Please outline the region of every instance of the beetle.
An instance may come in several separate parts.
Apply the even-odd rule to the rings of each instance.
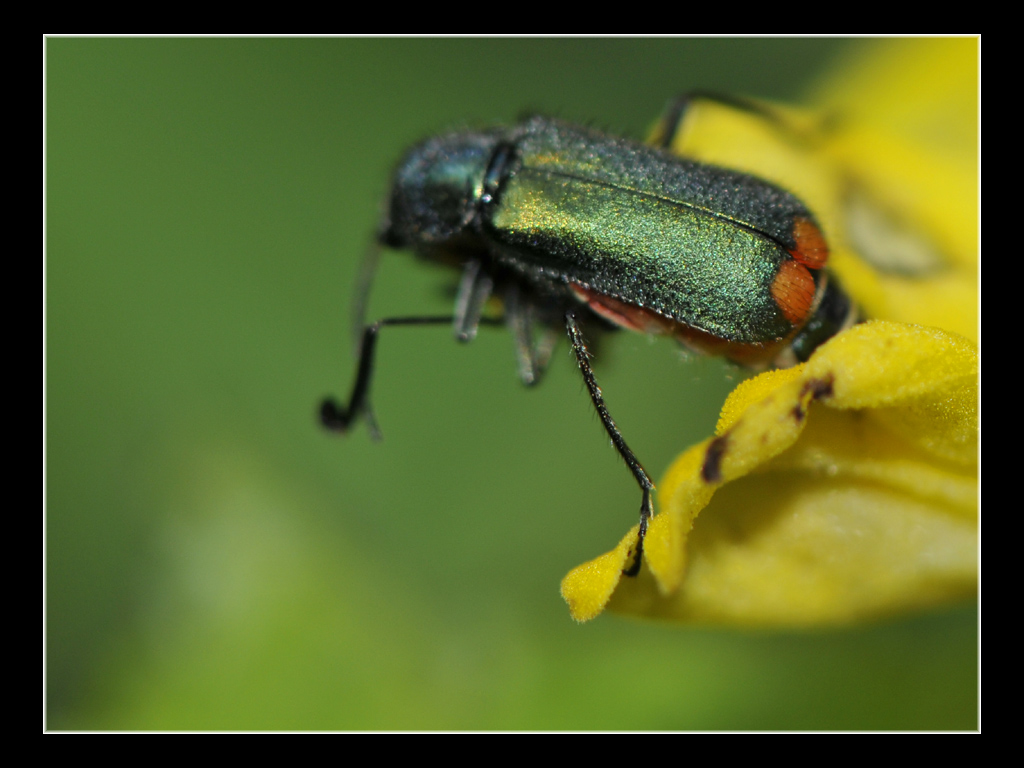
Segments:
[[[616,328],[673,336],[693,351],[720,355],[749,368],[791,365],[806,359],[817,346],[856,320],[856,308],[827,270],[828,246],[816,219],[803,202],[786,190],[752,175],[671,155],[667,148],[693,94],[673,103],[654,147],[539,115],[513,126],[455,131],[427,139],[409,150],[394,171],[390,194],[369,262],[372,266],[381,248],[402,249],[462,271],[452,315],[395,317],[365,324],[362,315],[370,279],[364,280],[357,299],[358,327],[362,326],[356,377],[346,406],[327,397],[320,407],[320,420],[326,428],[343,433],[362,417],[374,438],[380,436],[369,401],[376,339],[384,326],[452,323],[457,340],[471,341],[481,324],[505,324],[513,337],[520,380],[535,385],[547,366],[560,328],[566,332],[589,395],[607,433],[642,491],[638,545],[625,575],[638,574],[655,486],[611,417],[593,372],[584,333]],[[492,295],[501,299],[502,316],[485,315],[485,306]]]

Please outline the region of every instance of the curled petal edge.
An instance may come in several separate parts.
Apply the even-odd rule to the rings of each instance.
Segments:
[[[978,405],[978,350],[971,341],[939,329],[876,320],[856,327],[823,345],[805,365],[758,375],[737,387],[724,406],[715,435],[680,455],[660,485],[661,512],[652,519],[645,543],[644,566],[636,579],[620,576],[637,538],[634,527],[614,550],[571,571],[562,582],[562,592],[576,621],[588,621],[609,606],[618,611],[673,620],[764,626],[811,626],[852,622],[969,597],[976,589]],[[708,518],[694,534],[694,521],[718,492]]]

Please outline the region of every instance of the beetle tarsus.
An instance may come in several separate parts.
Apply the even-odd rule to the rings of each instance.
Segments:
[[[623,575],[629,577],[635,577],[639,573],[643,557],[644,543],[648,527],[649,521],[653,513],[650,490],[644,488],[642,503],[640,513],[640,521],[638,533],[638,538],[632,564],[627,568],[622,571]]]
[[[352,421],[353,414],[341,406],[332,398],[325,398],[322,402],[320,407],[319,414],[320,421],[323,426],[329,430],[340,433],[346,433]]]
[[[380,440],[382,436],[370,406],[369,391],[373,372],[376,344],[381,327],[403,325],[433,325],[452,324],[455,319],[452,315],[385,318],[365,326],[362,331],[358,351],[359,357],[356,375],[347,407],[340,405],[334,398],[326,398],[322,401],[319,412],[321,424],[329,430],[340,433],[346,433],[357,420],[362,417],[373,440]],[[482,317],[473,324],[496,325],[502,323],[501,319]]]
[[[629,577],[635,577],[639,573],[643,557],[645,539],[648,528],[649,521],[653,513],[650,490],[645,488],[643,492],[643,498],[640,513],[640,520],[637,543],[632,564],[627,568],[622,571],[623,575]]]

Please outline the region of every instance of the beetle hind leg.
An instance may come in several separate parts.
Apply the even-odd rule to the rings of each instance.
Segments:
[[[635,576],[639,572],[642,559],[644,539],[653,510],[651,492],[655,487],[645,470],[625,441],[615,422],[612,418],[604,401],[602,392],[596,381],[590,361],[590,354],[574,309],[570,309],[565,314],[565,322],[575,356],[592,401],[602,423],[614,446],[633,474],[642,492],[642,500],[640,510],[640,522],[637,546],[632,563],[622,573],[627,576]]]

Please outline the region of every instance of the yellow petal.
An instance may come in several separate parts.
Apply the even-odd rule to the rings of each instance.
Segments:
[[[596,616],[603,611],[618,583],[623,570],[631,559],[637,541],[638,525],[629,532],[615,549],[597,558],[574,569],[562,581],[561,590],[562,596],[568,603],[571,615],[578,621],[586,621]]]
[[[835,73],[820,88],[814,100],[837,121],[820,146],[820,159],[845,177],[846,193],[838,201],[838,216],[843,223],[834,234],[833,245],[838,251],[833,267],[870,316],[936,326],[978,341],[978,40],[969,38],[893,40],[874,44],[869,52]]]
[[[819,348],[804,366],[763,374],[740,384],[724,404],[715,436],[682,453],[659,486],[659,513],[650,521],[641,572],[634,579],[620,576],[636,542],[635,528],[613,552],[573,571],[562,585],[577,620],[590,619],[605,608],[651,617],[738,625],[803,627],[848,623],[970,598],[977,590],[978,458],[977,40],[889,41],[837,73],[816,99],[823,111],[808,114],[766,105],[779,120],[715,103],[695,102],[671,145],[680,154],[765,177],[801,196],[821,223],[831,249],[829,269],[872,321],[850,329]]]
[[[741,408],[731,401],[747,399],[742,387],[725,407],[738,413],[718,436],[687,451],[668,473],[658,494],[664,511],[653,519],[646,540],[645,567],[638,578],[618,580],[636,529],[613,552],[573,572],[562,587],[572,605],[587,605],[587,611],[572,610],[579,621],[597,614],[618,582],[610,608],[654,617],[746,625],[805,626],[849,622],[932,605],[974,594],[977,579],[977,351],[970,342],[944,331],[875,321],[858,327],[822,347],[807,364],[785,374],[759,377],[775,383]]]

